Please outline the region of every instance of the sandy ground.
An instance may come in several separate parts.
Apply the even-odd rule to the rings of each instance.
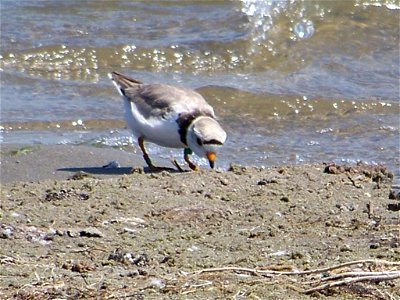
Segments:
[[[264,169],[233,165],[229,170],[180,173],[171,172],[147,173],[138,168],[131,175],[129,166],[142,166],[141,157],[119,151],[72,146],[40,146],[32,148],[10,146],[1,148],[0,252],[0,299],[369,299],[400,299],[400,243],[399,200],[391,195],[392,176],[384,167],[354,166],[341,166],[322,164],[294,166],[280,166]],[[117,157],[123,168],[104,169],[100,166]],[[72,176],[83,169],[89,176]]]
[[[112,177],[130,173],[132,166],[143,166],[143,159],[138,155],[134,155],[128,152],[107,148],[98,148],[86,146],[58,145],[31,145],[27,146],[21,145],[2,145],[1,150],[1,169],[0,178],[2,183],[21,181],[39,181],[47,179],[67,179],[77,172],[81,171],[93,174],[100,178]],[[110,169],[102,167],[115,159],[122,167],[115,169]]]

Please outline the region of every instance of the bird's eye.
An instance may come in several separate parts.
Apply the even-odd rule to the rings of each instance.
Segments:
[[[202,146],[203,144],[202,140],[199,138],[197,138],[197,142],[199,146]]]

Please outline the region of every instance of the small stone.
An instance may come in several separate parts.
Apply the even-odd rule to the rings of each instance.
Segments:
[[[92,227],[88,227],[88,228],[83,229],[79,231],[79,235],[82,237],[103,237],[103,233],[99,230],[96,228]]]
[[[284,196],[279,199],[284,202],[289,202],[289,197],[285,196]]]
[[[278,183],[278,180],[276,179],[267,179],[269,180],[264,179],[257,182],[259,183],[256,184],[261,185],[265,185],[269,184]]]
[[[131,234],[135,234],[137,231],[136,229],[128,228],[129,227],[124,227],[123,230],[125,233]]]
[[[389,203],[387,207],[389,209],[387,210],[394,211],[400,211],[400,203]]]
[[[13,234],[13,232],[12,228],[8,227],[3,229],[2,229],[0,233],[0,238],[5,239],[11,239]]]
[[[229,181],[223,178],[221,180],[220,178],[220,183],[225,186],[227,186],[229,183]]]
[[[81,180],[88,177],[92,177],[91,175],[83,171],[79,171],[77,172],[70,177],[69,180]]]
[[[352,250],[349,245],[345,244],[347,245],[343,245],[340,249],[341,252],[352,252]]]
[[[378,249],[380,246],[380,244],[376,242],[377,243],[371,243],[369,246],[370,249]]]
[[[165,171],[163,171],[159,174],[163,177],[171,177],[171,173],[167,171],[163,170]]]
[[[161,289],[165,287],[165,285],[166,285],[164,280],[162,279],[156,278],[152,278],[150,281],[150,286],[152,286],[154,288]]]
[[[302,259],[304,256],[302,253],[297,251],[298,252],[292,252],[290,256],[291,259]]]
[[[287,173],[285,169],[281,168],[283,169],[279,169],[278,172],[280,174],[286,174]]]
[[[138,174],[144,174],[144,169],[140,167],[135,167],[131,169],[130,173],[133,174],[137,173]]]
[[[231,164],[228,170],[230,172],[232,172],[236,174],[237,175],[242,175],[246,173],[247,169],[246,167],[234,164]]]
[[[139,269],[138,271],[137,269],[132,271],[131,271],[126,274],[127,277],[135,277],[139,275],[140,275]]]
[[[85,263],[80,262],[73,264],[71,267],[71,271],[74,272],[82,273],[86,273],[93,270],[93,268],[92,268],[88,265]]]
[[[88,193],[83,192],[79,194],[80,201],[81,200],[85,200],[84,201],[89,199],[89,197],[90,197]]]
[[[66,232],[68,237],[74,238],[78,236],[79,235],[77,230],[73,229],[68,229]]]
[[[52,230],[46,234],[43,238],[43,240],[48,241],[53,241],[55,236],[57,235],[57,234],[56,230]]]
[[[400,190],[394,190],[394,189],[390,191],[389,195],[389,199],[394,200],[400,200]]]

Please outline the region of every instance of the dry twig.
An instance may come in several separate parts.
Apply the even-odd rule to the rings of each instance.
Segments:
[[[263,276],[284,275],[288,276],[295,275],[306,275],[310,274],[321,273],[338,269],[348,266],[359,264],[364,264],[368,263],[373,264],[378,264],[389,265],[400,266],[400,262],[393,262],[382,260],[358,260],[356,261],[352,261],[336,265],[329,267],[310,270],[304,271],[294,271],[290,272],[259,269],[236,267],[230,267],[212,268],[204,269],[197,271],[193,273],[189,273],[189,275],[198,275],[203,273],[214,272],[233,271],[250,273],[259,276],[259,275]]]
[[[256,276],[269,277],[269,278],[277,276],[301,276],[324,273],[326,272],[335,270],[354,265],[364,264],[370,264],[392,266],[400,267],[400,262],[394,262],[383,260],[377,260],[368,259],[362,260],[352,261],[328,267],[302,271],[294,271],[290,272],[284,271],[267,270],[263,269],[239,267],[231,267],[209,268],[200,270],[186,275],[196,276],[204,273],[221,272],[232,271],[238,273],[247,273]],[[365,272],[345,272],[336,274],[332,276],[322,278],[311,282],[309,281],[303,284],[311,285],[311,284],[322,284],[320,285],[303,291],[304,293],[309,294],[317,291],[360,282],[376,282],[400,279],[400,270],[389,270],[391,271],[371,272],[373,271]],[[322,283],[327,281],[331,282],[323,284]]]
[[[391,275],[400,274],[400,271],[385,271],[383,272],[350,272],[340,273],[336,275],[331,276],[312,281],[313,282],[306,282],[303,284],[312,284],[319,283],[327,281],[332,281],[344,278],[358,277],[357,278],[372,276],[384,276]]]
[[[389,274],[382,275],[368,276],[364,276],[352,278],[345,278],[344,280],[336,281],[331,283],[327,283],[304,291],[304,293],[308,294],[326,289],[359,282],[377,282],[390,280],[399,279],[400,277],[400,271],[396,272],[392,272]]]

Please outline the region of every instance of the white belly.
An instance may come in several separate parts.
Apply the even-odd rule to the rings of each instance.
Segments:
[[[182,148],[187,147],[180,141],[180,136],[178,132],[179,127],[177,123],[174,118],[164,119],[159,119],[153,118],[147,119],[142,116],[137,110],[135,105],[131,102],[124,99],[125,113],[125,118],[129,127],[133,133],[137,137],[144,137],[146,141],[154,143],[164,147],[177,148]]]

